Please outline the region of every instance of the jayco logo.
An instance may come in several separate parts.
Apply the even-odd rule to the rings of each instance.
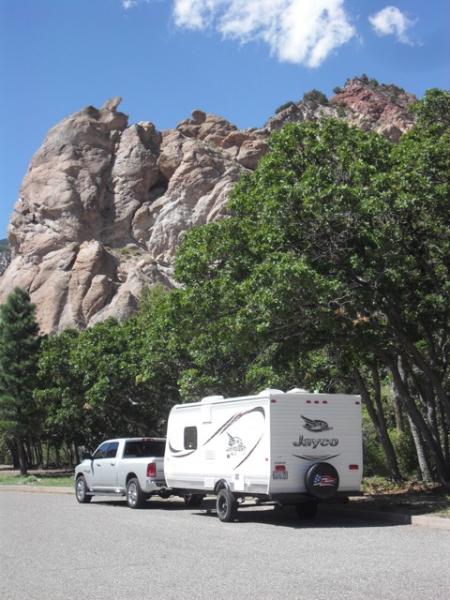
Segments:
[[[303,427],[309,431],[314,432],[320,432],[327,431],[333,429],[333,428],[329,426],[327,422],[320,420],[313,420],[308,418],[301,415],[301,417],[304,421]]]
[[[293,442],[293,446],[298,447],[311,447],[315,449],[320,446],[337,446],[340,441],[336,438],[307,438],[300,434],[298,441]],[[333,428],[329,426],[327,422],[320,420],[316,420],[310,419],[301,415],[301,418],[304,420],[303,427],[313,433],[318,433],[332,430]]]

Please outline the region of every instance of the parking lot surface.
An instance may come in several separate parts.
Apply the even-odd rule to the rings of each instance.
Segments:
[[[131,510],[121,500],[96,498],[89,505],[78,505],[72,495],[39,493],[30,494],[0,490],[0,597],[5,600],[82,600],[202,599],[377,600],[448,600],[450,587],[450,536],[448,531],[361,521],[325,514],[310,523],[300,523],[292,511],[247,509],[239,512],[238,522],[222,524],[214,514],[202,509],[185,508],[183,502],[152,499],[143,510]]]

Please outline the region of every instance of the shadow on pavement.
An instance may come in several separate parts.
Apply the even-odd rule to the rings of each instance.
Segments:
[[[280,527],[286,527],[298,529],[325,528],[375,528],[396,526],[400,525],[386,521],[373,521],[360,516],[356,517],[348,515],[336,515],[329,511],[323,512],[319,511],[315,518],[309,520],[299,519],[293,506],[278,507],[266,506],[252,506],[239,509],[235,524],[244,523],[258,523]],[[139,511],[190,511],[193,517],[212,518],[218,520],[216,513],[214,499],[205,499],[200,508],[187,507],[183,500],[151,498]],[[91,506],[99,505],[119,507],[125,510],[132,510],[127,507],[126,500],[108,499],[103,498],[94,498]],[[224,524],[220,526],[233,526],[233,524]]]

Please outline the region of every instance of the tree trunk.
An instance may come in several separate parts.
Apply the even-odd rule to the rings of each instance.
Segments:
[[[50,457],[50,443],[47,439],[46,450],[46,459],[45,461],[46,469],[50,468],[49,467]]]
[[[389,471],[392,479],[397,482],[401,482],[403,479],[400,472],[397,461],[394,448],[388,434],[385,420],[381,405],[381,399],[379,399],[379,411],[378,416],[373,404],[370,394],[363,378],[358,369],[354,369],[354,373],[360,392],[362,398],[377,433],[377,436],[382,446],[387,462]]]
[[[431,469],[425,450],[422,437],[410,416],[407,413],[407,419],[410,429],[414,444],[421,477],[422,480],[426,482],[432,481],[432,474]],[[394,382],[393,386],[394,394],[398,405],[401,406],[402,402],[401,394],[400,394]]]
[[[76,462],[77,466],[81,461],[80,460],[79,450],[77,445],[74,441],[73,445],[73,449]]]
[[[17,444],[16,440],[14,440],[10,438],[6,442],[7,447],[11,455],[13,467],[15,469],[19,469],[20,467],[18,451]]]
[[[28,473],[28,463],[27,458],[25,452],[23,440],[19,438],[17,441],[17,445],[19,461],[20,474],[23,475],[27,475]]]
[[[426,482],[430,482],[433,481],[432,473],[428,459],[426,453],[424,445],[423,440],[418,429],[409,415],[408,416],[408,420],[410,427],[411,432],[415,446],[416,450],[417,457],[422,480]]]
[[[440,400],[447,415],[450,419],[450,399],[443,386],[441,379],[428,359],[415,345],[404,331],[402,320],[397,311],[390,309],[387,313],[393,331],[401,345],[405,348],[411,357],[414,363],[427,377],[431,386],[434,387],[436,394]]]
[[[450,464],[450,451],[449,444],[450,430],[446,416],[445,412],[440,401],[438,403],[438,411],[440,418],[442,434],[443,442],[442,447],[443,445],[444,454],[447,464]]]
[[[450,468],[445,461],[440,448],[434,439],[432,434],[426,422],[419,411],[413,399],[410,395],[409,390],[406,383],[401,376],[396,359],[391,357],[389,366],[393,376],[396,387],[408,414],[417,428],[430,452],[433,457],[439,478],[444,485],[450,488]]]
[[[402,409],[401,401],[398,396],[396,392],[393,382],[391,384],[391,392],[393,400],[394,413],[395,423],[396,429],[401,432],[404,432],[405,427],[404,424],[404,417]]]

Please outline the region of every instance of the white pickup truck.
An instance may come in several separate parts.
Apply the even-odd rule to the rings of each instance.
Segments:
[[[94,495],[115,495],[126,496],[129,508],[137,508],[142,507],[146,500],[156,493],[165,498],[164,460],[165,438],[121,438],[104,441],[96,450],[93,455],[85,458],[75,469],[75,491],[77,501],[81,503],[89,503]]]

